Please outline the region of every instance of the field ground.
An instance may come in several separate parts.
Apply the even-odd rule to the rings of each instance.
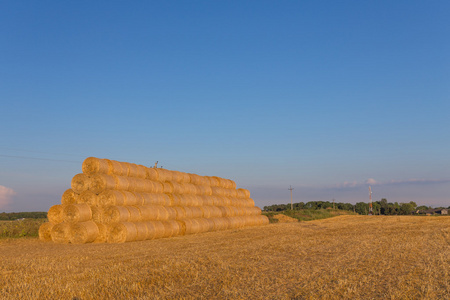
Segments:
[[[266,226],[139,242],[115,244],[60,245],[34,239],[0,239],[0,299],[188,299],[192,298],[215,299],[450,299],[450,217],[384,216],[349,216],[306,222],[270,224]]]

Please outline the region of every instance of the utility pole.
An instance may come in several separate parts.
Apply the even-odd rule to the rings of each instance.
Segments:
[[[291,200],[291,210],[293,210],[292,194],[292,190],[295,189],[291,187],[291,184],[290,187],[288,190],[290,190]]]

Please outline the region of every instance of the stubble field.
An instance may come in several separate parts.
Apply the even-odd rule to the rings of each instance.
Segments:
[[[266,226],[157,240],[117,244],[60,245],[33,239],[0,239],[0,299],[220,299],[450,299],[450,217],[374,216],[340,216],[334,218],[307,222],[270,224]]]

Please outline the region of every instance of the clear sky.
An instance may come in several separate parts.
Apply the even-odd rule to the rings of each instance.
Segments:
[[[52,205],[59,203],[73,176],[81,171],[81,164],[85,157],[94,156],[152,166],[156,160],[163,168],[234,179],[239,187],[248,188],[258,206],[290,202],[289,184],[293,187],[294,202],[318,200],[355,203],[368,200],[368,184],[372,185],[374,201],[385,197],[390,202],[410,202],[434,206],[450,206],[450,1],[403,1],[0,1],[0,99],[1,103],[0,178],[0,211],[46,211]]]

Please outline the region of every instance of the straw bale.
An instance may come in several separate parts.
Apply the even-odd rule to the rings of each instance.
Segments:
[[[129,188],[129,182],[128,177],[116,175],[113,175],[114,181],[115,181],[115,185],[114,189],[119,190],[128,190]]]
[[[103,212],[104,208],[99,206],[91,206],[92,218],[93,221],[97,223],[103,223]]]
[[[163,200],[162,205],[167,206],[173,206],[173,199],[172,194],[161,194],[161,196]]]
[[[222,202],[225,207],[226,206],[231,206],[231,198],[223,196],[221,198],[220,196],[218,197],[222,199]]]
[[[125,206],[126,210],[127,208],[129,212],[129,216],[128,221],[131,222],[137,222],[141,221],[141,218],[140,211],[137,207],[133,206]]]
[[[147,177],[147,167],[146,167],[142,165],[137,165],[137,176],[135,176],[139,178],[146,179]]]
[[[103,222],[105,223],[126,222],[130,217],[130,213],[129,211],[126,207],[122,206],[109,206],[104,208],[103,213]]]
[[[118,175],[119,176],[127,176],[127,170],[126,168],[124,169],[121,162],[120,162],[113,160],[109,160],[110,168],[110,174]]]
[[[184,172],[180,172],[182,177],[182,178],[181,182],[186,183],[190,183],[190,176],[189,174]]]
[[[196,194],[200,195],[211,196],[212,194],[212,190],[210,186],[206,185],[196,185],[197,192]]]
[[[261,211],[262,212],[260,208],[256,206],[252,206],[254,207],[247,207],[246,210],[248,211],[248,215],[253,216],[261,215]]]
[[[89,190],[82,192],[79,196],[78,203],[85,203],[91,205],[98,205],[99,203],[98,195],[96,194],[91,190]]]
[[[131,192],[127,191],[120,191],[123,193],[124,197],[124,205],[137,205],[138,203],[138,199],[137,199],[135,194]]]
[[[148,228],[145,222],[136,222],[135,224],[134,222],[137,232],[136,241],[140,241],[147,240],[148,238]]]
[[[212,192],[212,195],[217,196],[225,196],[226,194],[226,189],[225,189],[221,187],[216,186],[212,186],[211,188]]]
[[[184,222],[186,230],[185,229],[185,234],[195,234],[200,232],[200,225],[196,219],[186,219],[181,222]]]
[[[181,183],[181,184],[183,187],[184,193],[191,194],[197,194],[197,189],[195,185],[188,183]]]
[[[222,216],[222,211],[216,206],[206,206],[209,208],[210,212],[211,218],[217,218]]]
[[[51,231],[53,227],[56,224],[49,222],[44,222],[39,228],[39,239],[43,241],[51,241],[52,239],[51,235]]]
[[[170,182],[166,184],[168,184],[172,186],[172,190],[171,193],[179,194],[183,194],[186,193],[184,185],[180,183],[174,182]],[[166,193],[168,193],[168,190],[167,192],[165,188],[164,191]]]
[[[191,208],[190,206],[190,208],[192,212],[192,218],[202,218],[203,216],[203,210],[199,207],[192,206]]]
[[[200,209],[202,210],[202,214],[204,218],[210,218],[211,216],[211,212],[208,206],[201,206]]]
[[[214,231],[215,230],[214,226],[215,228],[215,224],[213,220],[209,218],[205,218],[204,220],[208,223],[208,232]]]
[[[208,222],[207,223],[206,219],[202,218],[197,218],[196,221],[198,222],[199,226],[199,233],[208,232],[210,228],[209,228],[210,226]]]
[[[169,182],[163,182],[163,193],[171,193],[175,192],[173,191],[174,189],[173,185]]]
[[[153,187],[153,192],[156,193],[163,193],[164,191],[164,186],[162,182],[156,181],[152,181]]]
[[[90,178],[91,181],[89,189],[90,190],[95,193],[98,194],[104,190],[109,189],[114,189],[116,185],[115,178],[114,176],[106,174],[96,173],[97,174],[93,174]]]
[[[213,195],[214,196],[209,197],[212,199],[214,207],[215,206],[223,206],[223,198]]]
[[[153,192],[153,190],[154,190],[152,181],[140,178],[135,178],[135,191],[138,192]]]
[[[208,179],[210,183],[211,188],[212,187],[218,187],[220,185],[220,181],[219,181],[218,177],[214,176],[207,176]]]
[[[208,179],[202,176],[195,174],[191,174],[189,173],[188,175],[190,179],[189,182],[196,185],[210,185],[210,183]]]
[[[202,205],[214,205],[214,202],[212,197],[210,196],[208,196],[204,195],[206,196],[201,196],[202,198]]]
[[[191,207],[187,206],[183,206],[183,208],[185,211],[186,217],[184,218],[188,219],[191,219],[193,217],[193,213]]]
[[[144,201],[143,205],[163,205],[166,203],[164,195],[165,196],[167,195],[163,194],[147,193],[146,193],[142,193],[142,194]]]
[[[102,223],[96,223],[97,227],[98,227],[99,233],[96,238],[93,242],[94,243],[105,243],[107,239],[107,235],[108,229],[107,225]]]
[[[147,221],[158,220],[159,216],[159,209],[153,206],[149,205],[144,205],[142,206],[138,206],[138,208],[140,212],[142,221]]]
[[[68,205],[63,208],[64,221],[70,223],[84,222],[92,219],[92,212],[90,206],[86,203],[80,203],[78,204],[72,204]]]
[[[181,172],[177,171],[171,171],[172,179],[171,177],[171,182],[180,183],[181,183],[183,178],[181,174]]]
[[[232,216],[232,212],[229,207],[222,206],[218,206],[218,207],[221,211],[222,213],[222,217],[227,217]]]
[[[156,209],[158,209],[158,220],[162,221],[170,219],[169,218],[169,213],[164,206],[155,206]]]
[[[99,230],[98,227],[95,222],[91,221],[86,221],[88,222],[80,222],[72,225],[70,229],[70,237],[69,239],[72,244],[82,244],[89,243],[93,242],[97,238],[99,234]]]
[[[174,219],[179,220],[186,218],[186,212],[184,208],[180,206],[173,206],[172,208],[175,210],[176,214],[176,218]]]
[[[136,177],[137,179],[138,175],[138,166],[136,164],[132,163],[128,163],[128,177]]]
[[[74,192],[78,194],[79,194],[84,191],[89,189],[90,187],[91,182],[89,176],[85,175],[87,174],[79,173],[81,174],[77,174],[72,178],[71,183],[71,187]]]
[[[202,206],[204,205],[203,201],[203,197],[199,195],[192,195],[192,197],[194,200],[194,206]]]
[[[173,220],[169,220],[165,221],[161,221],[161,222],[164,226],[164,231],[165,229],[164,236],[165,237],[170,237],[178,235],[179,230],[179,226],[177,222]]]
[[[237,190],[235,189],[227,189],[228,197],[237,197]]]
[[[182,195],[174,194],[170,194],[172,198],[172,206],[184,206],[185,202],[184,204],[183,196]]]
[[[120,162],[122,169],[122,175],[120,176],[128,177],[129,175],[130,170],[129,163],[125,162]]]
[[[178,235],[180,236],[184,236],[186,233],[186,227],[185,223],[181,220],[176,220],[177,224],[178,222],[179,230]]]
[[[157,171],[158,175],[158,180],[161,182],[168,182],[172,180],[172,173],[168,170],[160,168],[156,168],[155,170]]]
[[[115,205],[124,205],[125,201],[125,197],[123,193],[117,190],[106,190],[101,192],[98,196],[98,205],[102,206]]]
[[[54,224],[61,223],[64,219],[63,209],[66,205],[55,205],[51,206],[47,214],[47,219],[48,217],[49,222],[54,223]]]
[[[110,243],[121,243],[133,241],[136,239],[137,235],[137,230],[135,224],[130,222],[117,222],[119,223],[114,223],[109,225],[108,227],[107,242]]]
[[[105,174],[109,173],[109,166],[108,161],[107,159],[103,159],[92,157],[88,157],[83,161],[82,166],[82,172],[88,175],[92,175],[98,173],[105,173]]]
[[[176,219],[177,214],[176,210],[172,207],[168,206],[163,207],[167,210],[169,216],[168,219]]]
[[[153,221],[148,221],[143,223],[147,226],[147,235],[146,240],[150,240],[155,239],[156,235],[156,227]],[[156,222],[158,222],[157,220]]]
[[[238,189],[237,190],[237,194],[238,198],[250,198],[250,191],[246,189],[240,188]]]
[[[51,237],[52,241],[56,243],[65,244],[69,243],[70,233],[70,224],[65,222],[60,222],[62,223],[56,224],[54,225],[51,230]]]
[[[134,204],[135,206],[144,205],[145,199],[143,195],[144,193],[133,192],[133,193],[135,196],[136,200],[136,204]]]
[[[72,189],[67,189],[63,194],[61,198],[61,204],[65,205],[70,204],[74,204],[78,202],[78,200],[79,194],[75,193]]]
[[[165,235],[165,227],[162,222],[163,221],[153,221],[151,222],[147,222],[147,225],[149,232],[151,228],[150,223],[154,228],[154,239],[156,239],[163,238]]]
[[[153,181],[157,181],[159,180],[159,176],[157,170],[154,168],[147,168],[146,171],[146,178]]]

